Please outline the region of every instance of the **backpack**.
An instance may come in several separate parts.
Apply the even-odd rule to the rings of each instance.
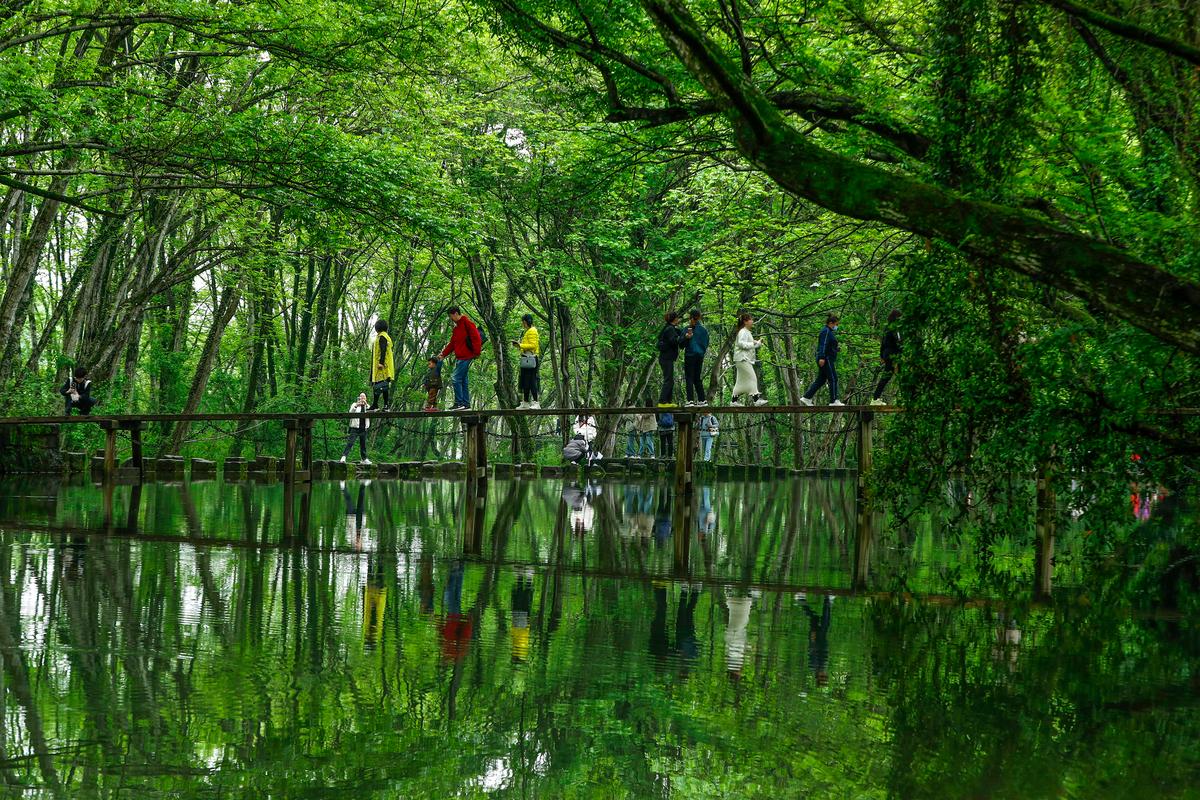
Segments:
[[[475,326],[476,332],[479,338],[479,349],[474,352],[476,357],[482,355],[483,347],[488,340],[487,337],[482,328]],[[470,347],[471,341],[469,334],[467,338],[468,347]]]
[[[671,428],[675,426],[673,415],[672,413],[664,413],[659,416],[659,426],[663,428]]]

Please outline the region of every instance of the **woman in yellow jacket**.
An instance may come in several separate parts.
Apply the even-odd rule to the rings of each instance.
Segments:
[[[523,399],[517,408],[524,409],[540,409],[540,384],[538,370],[540,359],[540,340],[538,331],[533,325],[533,318],[531,314],[524,314],[521,319],[525,330],[520,340],[514,340],[512,344],[520,349],[520,363],[518,389]]]
[[[390,394],[392,383],[394,379],[394,364],[392,340],[388,332],[388,324],[386,320],[380,319],[374,325],[377,335],[372,346],[372,372],[373,400],[370,408],[374,410],[380,407],[380,398],[383,397],[383,408],[387,408],[390,404]]]

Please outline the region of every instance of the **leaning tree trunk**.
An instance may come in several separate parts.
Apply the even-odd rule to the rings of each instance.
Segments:
[[[205,342],[188,397],[183,414],[195,414],[200,404],[208,380],[215,366],[221,339],[225,328],[231,321],[240,299],[240,287],[236,284],[227,287],[215,310],[213,322]],[[189,428],[189,422],[182,421],[177,424],[168,442],[161,453],[178,454]]]

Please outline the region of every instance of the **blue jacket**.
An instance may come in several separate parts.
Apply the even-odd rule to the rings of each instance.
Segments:
[[[818,339],[818,343],[816,351],[816,358],[821,359],[823,358],[831,362],[836,361],[837,356],[839,349],[839,344],[834,331],[827,325],[822,327]]]
[[[709,346],[710,342],[709,332],[702,324],[698,324],[694,327],[692,336],[687,344],[686,354],[689,356],[704,356]]]

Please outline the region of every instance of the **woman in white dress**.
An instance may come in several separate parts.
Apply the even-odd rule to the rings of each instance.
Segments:
[[[734,344],[733,361],[736,379],[733,391],[732,404],[739,404],[739,397],[746,397],[747,401],[759,406],[766,405],[767,401],[759,392],[754,365],[757,359],[756,352],[764,343],[754,338],[751,332],[754,322],[752,315],[743,313],[739,319],[739,328]]]

